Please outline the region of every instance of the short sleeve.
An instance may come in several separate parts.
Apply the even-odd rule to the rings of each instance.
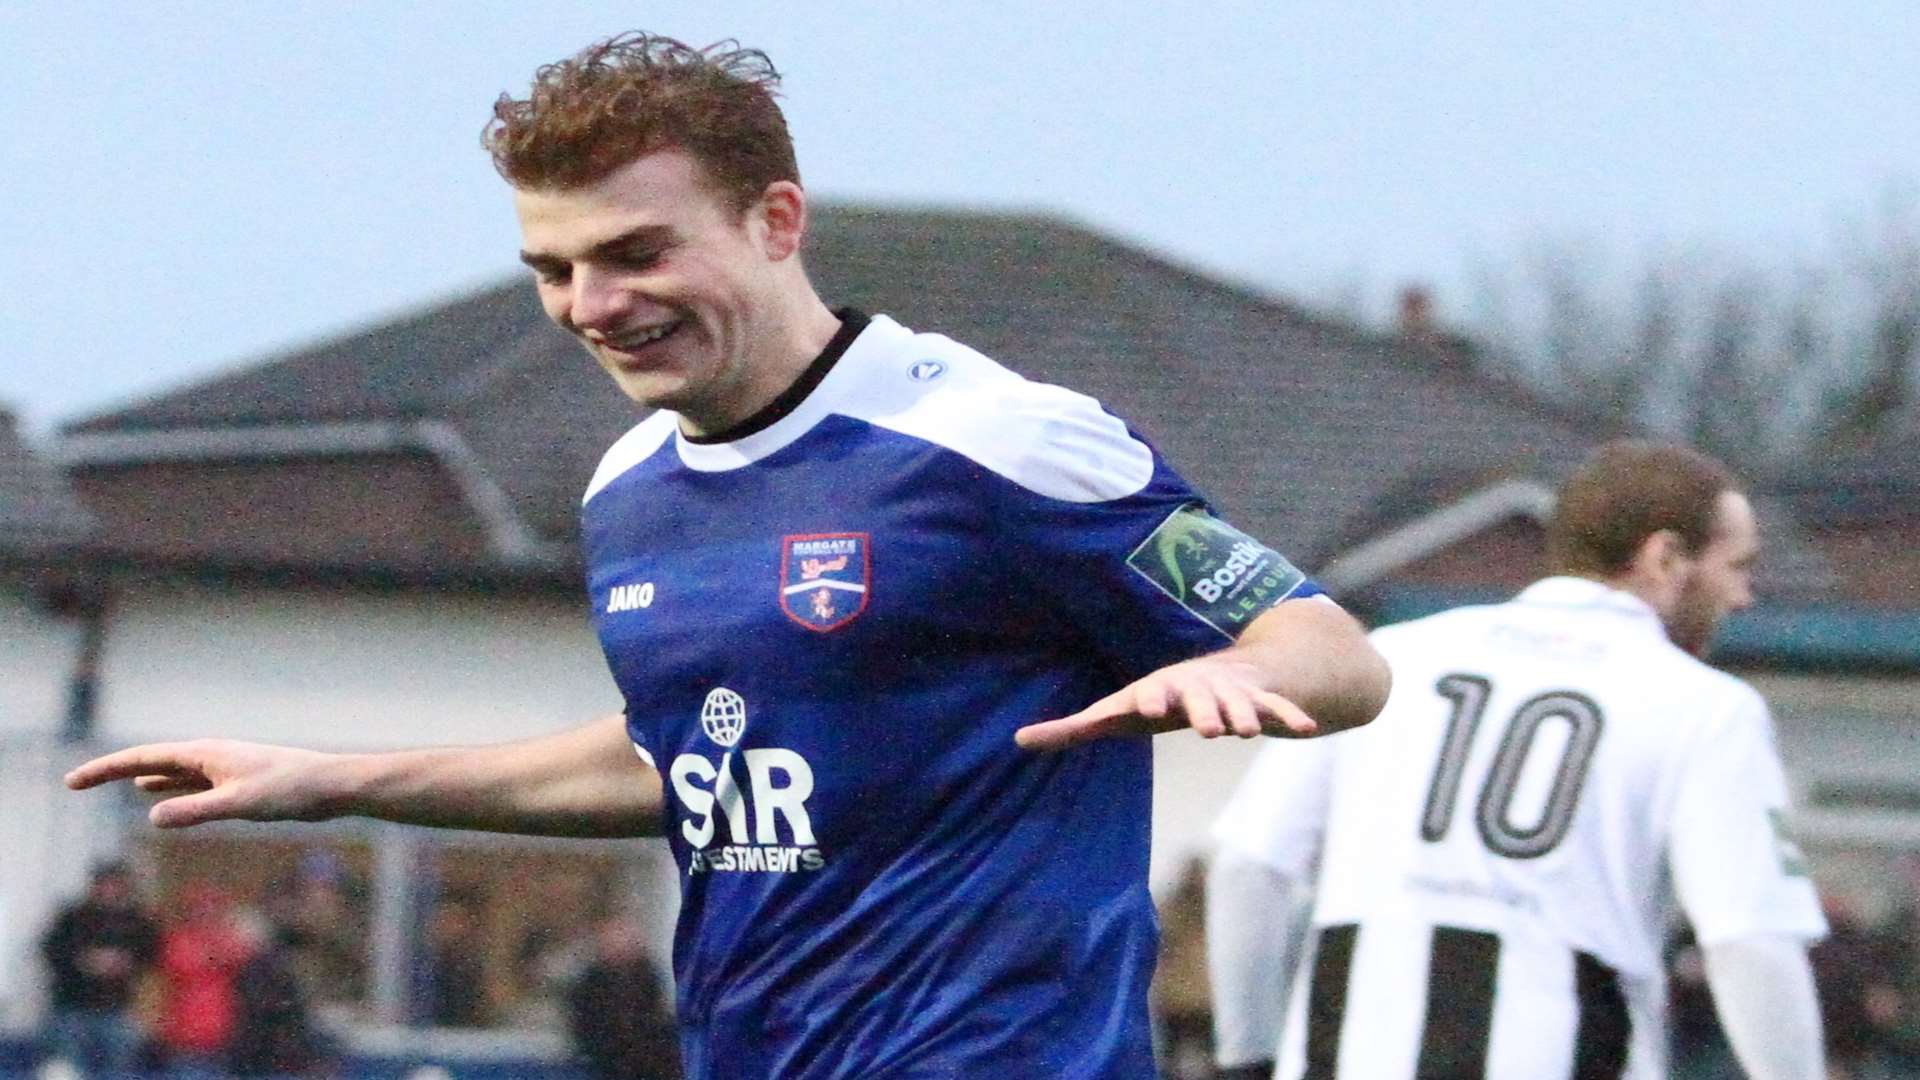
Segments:
[[[1219,649],[1232,642],[1260,614],[1286,600],[1318,595],[1322,591],[1279,553],[1225,521],[1159,454],[1110,416],[1113,427],[1151,456],[1151,472],[1128,493],[1073,499],[1055,497],[1017,484],[1008,484],[1001,519],[1028,592],[1041,603],[1045,615],[1067,621],[1123,675],[1134,679],[1162,666]],[[1052,454],[1060,468],[1087,457],[1040,446],[1036,454]]]
[[[637,757],[648,766],[659,769],[658,761],[661,755],[657,752],[657,738],[655,734],[646,730],[643,725],[635,722],[631,711],[629,709],[626,726],[627,736]]]
[[[1773,743],[1771,722],[1763,701],[1749,690],[1728,717],[1698,742],[1682,768],[1669,829],[1668,854],[1678,899],[1703,946],[1760,934],[1779,934],[1811,940],[1825,935],[1826,926],[1803,854],[1786,832],[1787,784]]]
[[[1309,879],[1316,871],[1330,805],[1335,739],[1273,740],[1263,746],[1210,830],[1217,850],[1262,864],[1293,880]]]

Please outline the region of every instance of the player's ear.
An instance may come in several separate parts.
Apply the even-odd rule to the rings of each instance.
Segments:
[[[769,184],[750,212],[758,216],[763,226],[762,239],[763,250],[770,261],[782,261],[794,255],[799,249],[807,224],[807,206],[803,188],[790,181],[781,180]]]
[[[1673,576],[1680,568],[1682,559],[1686,556],[1685,544],[1678,533],[1670,529],[1662,529],[1648,536],[1642,543],[1635,556],[1633,568],[1638,575],[1654,580],[1661,580]]]

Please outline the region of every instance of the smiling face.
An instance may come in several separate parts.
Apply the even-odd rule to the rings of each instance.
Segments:
[[[780,181],[740,213],[708,185],[697,162],[680,150],[666,149],[644,155],[592,185],[561,190],[516,189],[515,202],[523,237],[522,260],[536,272],[542,305],[552,321],[576,336],[627,395],[640,404],[677,411],[694,433],[711,432],[735,423],[772,398],[790,376],[778,359],[788,337],[782,326],[805,205],[797,185]]]

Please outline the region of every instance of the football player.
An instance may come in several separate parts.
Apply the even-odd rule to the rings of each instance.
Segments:
[[[510,745],[348,756],[224,741],[135,747],[82,766],[69,779],[76,788],[128,777],[167,797],[150,811],[155,824],[362,815],[427,825],[569,835],[664,835],[681,869],[682,903],[674,953],[685,1074],[693,1079],[1048,1075],[1141,1080],[1155,1075],[1146,1005],[1157,931],[1147,883],[1152,748],[1140,735],[1190,726],[1206,736],[1316,735],[1366,723],[1385,700],[1388,672],[1357,624],[1275,551],[1224,522],[1153,448],[1087,396],[1025,379],[961,343],[820,299],[801,261],[809,209],[764,54],[630,34],[540,70],[530,96],[500,100],[486,142],[515,195],[523,249],[546,311],[648,415],[611,447],[586,487],[581,532],[595,623],[625,711],[574,731]]]
[[[1526,1080],[1666,1076],[1664,945],[1675,902],[1697,934],[1724,1027],[1748,1075],[1765,1080],[1818,1080],[1823,1074],[1819,1018],[1805,945],[1826,929],[1803,858],[1782,828],[1789,798],[1765,703],[1749,685],[1702,662],[1719,620],[1751,602],[1750,576],[1760,542],[1750,504],[1723,466],[1689,449],[1623,441],[1601,448],[1561,489],[1548,533],[1553,573],[1502,604],[1463,608],[1375,631],[1372,639],[1394,669],[1390,703],[1373,725],[1336,739],[1265,747],[1214,828],[1218,847],[1209,885],[1209,944],[1220,1060],[1243,1075],[1331,1080],[1460,1077]]]

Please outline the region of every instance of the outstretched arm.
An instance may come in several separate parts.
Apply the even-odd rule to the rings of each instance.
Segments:
[[[1016,732],[1016,741],[1027,750],[1058,750],[1097,738],[1160,733],[1190,726],[1207,739],[1230,733],[1245,738],[1267,735],[1301,737],[1332,733],[1368,723],[1384,707],[1390,685],[1389,667],[1369,643],[1361,626],[1338,606],[1316,598],[1285,601],[1256,618],[1233,645],[1218,652],[1161,668],[1071,716],[1030,725]]]
[[[658,773],[639,760],[628,738],[623,718],[616,714],[562,733],[495,745],[342,755],[223,739],[136,746],[89,761],[70,772],[65,782],[76,791],[131,778],[140,789],[161,796],[148,815],[154,825],[168,829],[227,819],[270,821],[362,816],[415,825],[571,837],[615,837],[659,834],[664,797]]]

